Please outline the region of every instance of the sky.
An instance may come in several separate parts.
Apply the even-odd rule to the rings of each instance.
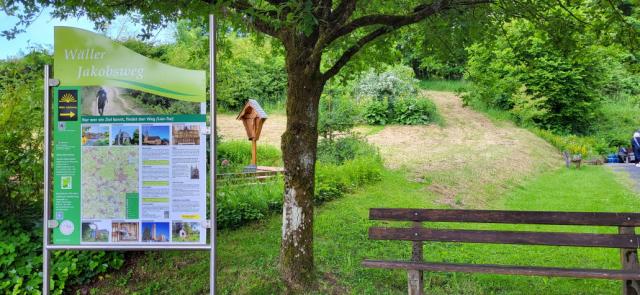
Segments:
[[[94,28],[94,24],[86,18],[70,18],[63,21],[50,18],[50,9],[45,9],[35,22],[30,25],[25,32],[17,35],[15,39],[9,40],[0,36],[0,59],[20,56],[28,53],[33,46],[41,46],[49,50],[53,50],[53,26],[71,26],[97,32]],[[134,36],[141,31],[141,26],[131,23],[131,19],[124,17],[120,17],[114,21],[111,29],[107,31],[107,35],[112,38],[119,38],[130,36]],[[18,20],[16,17],[8,16],[4,11],[0,10],[0,31],[12,28]],[[172,40],[172,29],[168,28],[158,32],[155,41],[162,42],[167,42]]]

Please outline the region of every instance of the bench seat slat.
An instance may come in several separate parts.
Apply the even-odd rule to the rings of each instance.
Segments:
[[[511,275],[521,275],[538,276],[561,277],[590,278],[599,279],[622,280],[640,280],[640,272],[636,271],[622,270],[598,269],[574,269],[543,267],[533,267],[483,264],[465,264],[443,263],[420,262],[400,261],[374,260],[364,260],[362,264],[365,267],[374,268],[397,269],[419,270],[424,271],[453,272],[478,273],[485,273]]]
[[[603,234],[575,233],[540,232],[510,231],[470,230],[450,230],[423,228],[399,228],[371,227],[369,230],[369,238],[373,240],[394,240],[417,241],[459,242],[480,243],[505,244],[538,245],[565,246],[591,247],[618,248],[638,248],[640,243],[639,235]]]
[[[640,213],[613,213],[591,212],[561,212],[539,211],[512,211],[490,210],[461,210],[439,209],[420,209],[398,208],[371,208],[369,215],[371,220],[416,221],[447,222],[499,223],[516,224],[537,224],[560,225],[583,225],[606,226],[640,226]]]

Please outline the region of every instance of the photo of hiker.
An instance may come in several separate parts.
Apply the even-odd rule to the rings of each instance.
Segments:
[[[96,95],[98,110],[99,115],[102,116],[103,116],[105,106],[108,100],[107,97],[107,93],[105,89],[104,88],[100,88],[97,92]]]
[[[80,88],[79,95],[82,99],[80,101],[80,114],[84,116],[107,116],[130,115],[139,115],[162,114],[170,113],[175,114],[196,114],[200,113],[200,103],[196,102],[184,101],[165,97],[138,90],[108,85],[97,85],[93,86],[84,86]]]

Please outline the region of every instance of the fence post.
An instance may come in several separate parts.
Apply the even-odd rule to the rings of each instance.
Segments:
[[[621,262],[623,270],[627,270],[640,271],[640,265],[638,259],[637,248],[620,248]],[[640,281],[628,280],[623,281],[622,290],[622,295],[640,295]],[[635,235],[635,227],[619,227],[619,234]]]
[[[408,270],[408,295],[424,295],[424,290],[423,271],[419,270]],[[412,255],[411,260],[414,262],[423,262],[423,241],[413,241],[412,244]],[[413,228],[422,228],[422,223],[420,222],[413,222]]]

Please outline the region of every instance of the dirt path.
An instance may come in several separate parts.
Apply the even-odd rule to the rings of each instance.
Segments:
[[[104,113],[103,115],[120,115],[137,114],[141,114],[141,112],[135,109],[128,104],[125,99],[122,98],[123,95],[117,87],[109,87],[105,86],[104,88],[107,93],[107,102],[105,106]],[[97,99],[94,97],[89,97],[91,104],[90,108],[92,116],[99,116],[97,104]]]
[[[516,183],[538,171],[561,165],[561,159],[557,151],[543,140],[526,130],[519,128],[508,122],[494,123],[484,115],[463,106],[460,98],[449,92],[426,91],[422,94],[433,100],[445,121],[445,126],[388,126],[378,133],[368,137],[370,141],[379,147],[387,166],[394,169],[401,168],[408,169],[418,181],[430,183],[429,190],[441,195],[440,202],[455,207],[471,207],[480,208],[494,200],[498,193],[507,189],[507,184]]]

